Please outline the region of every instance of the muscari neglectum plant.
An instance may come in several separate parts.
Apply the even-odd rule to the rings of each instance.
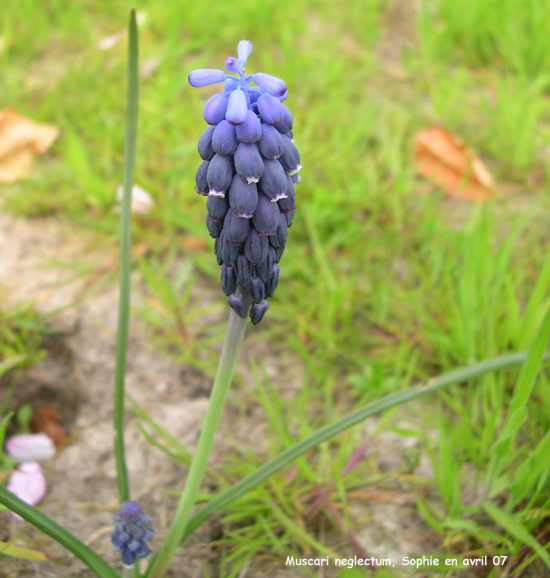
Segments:
[[[294,445],[227,490],[215,496],[200,509],[193,511],[244,336],[248,314],[255,325],[260,322],[277,285],[280,261],[295,211],[295,186],[300,165],[299,153],[293,143],[292,116],[283,102],[288,93],[284,81],[263,73],[245,76],[244,66],[252,48],[252,42],[242,40],[238,47],[238,58],[228,57],[225,66],[234,76],[219,70],[205,69],[193,71],[188,78],[194,87],[224,81],[222,93],[211,97],[205,105],[204,116],[209,126],[199,140],[199,152],[203,160],[196,175],[197,192],[207,196],[207,226],[215,241],[215,253],[222,270],[222,285],[232,309],[220,360],[201,434],[172,523],[162,544],[147,567],[143,578],[160,578],[164,576],[178,547],[188,535],[211,516],[317,445],[375,414],[457,383],[464,382],[490,372],[522,364],[508,417],[498,440],[486,481],[487,495],[502,469],[504,457],[515,437],[511,433],[527,399],[542,361],[550,357],[544,350],[550,327],[550,313],[546,314],[530,352],[504,355],[459,369],[430,380],[428,385],[410,387],[367,405],[317,431]],[[114,393],[115,454],[119,494],[121,505],[113,521],[112,544],[121,555],[121,573],[71,533],[0,485],[0,503],[66,547],[100,578],[142,577],[137,560],[150,554],[149,542],[154,534],[151,518],[138,503],[132,501],[125,458],[124,429],[124,390],[130,295],[130,213],[137,120],[138,85],[138,41],[135,14],[132,10],[129,28],[129,55],[128,98],[121,227],[121,276]]]

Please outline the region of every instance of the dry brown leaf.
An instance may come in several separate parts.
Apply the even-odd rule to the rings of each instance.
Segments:
[[[416,133],[415,140],[415,164],[418,174],[430,178],[433,182],[442,187],[447,193],[465,200],[478,200],[488,198],[496,194],[496,186],[491,175],[483,164],[476,152],[466,146],[462,139],[440,126],[433,126]]]
[[[44,433],[52,440],[57,449],[59,449],[66,443],[66,437],[64,429],[60,424],[61,417],[58,408],[53,405],[47,405],[36,409],[32,415],[30,426],[33,433]]]
[[[9,107],[0,111],[0,182],[5,183],[13,182],[27,175],[30,169],[34,157],[45,152],[52,145],[59,133],[57,128],[50,125],[38,124],[18,113],[15,109]]]

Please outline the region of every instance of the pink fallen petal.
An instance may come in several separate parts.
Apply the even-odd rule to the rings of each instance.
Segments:
[[[17,469],[11,474],[7,485],[7,489],[25,502],[33,506],[37,504],[45,494],[46,490],[46,483],[43,471],[40,465],[35,462],[27,462],[19,465]],[[14,517],[20,519],[22,518],[13,512]]]
[[[134,184],[132,188],[131,201],[131,211],[134,213],[146,214],[150,212],[153,206],[154,202],[151,196],[148,192],[138,185]],[[119,204],[122,202],[123,192],[122,186],[118,186],[116,197]]]
[[[5,447],[7,452],[20,462],[30,462],[43,461],[52,457],[55,453],[55,447],[51,439],[45,433],[38,433],[34,434],[24,434],[13,436],[6,442]]]

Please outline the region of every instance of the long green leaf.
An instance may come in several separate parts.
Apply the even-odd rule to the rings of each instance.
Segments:
[[[0,376],[20,364],[29,359],[29,355],[20,355],[18,356],[12,357],[0,362]]]
[[[81,560],[100,578],[120,578],[119,574],[102,558],[65,529],[60,526],[50,518],[35,508],[22,501],[12,493],[0,485],[0,502],[8,508],[19,515],[37,528],[41,530],[65,547]]]
[[[517,539],[535,551],[548,568],[550,568],[550,557],[542,546],[529,532],[514,515],[503,511],[490,502],[486,502],[481,505],[489,516],[499,525]]]
[[[135,9],[131,10],[129,25],[127,114],[123,176],[123,194],[121,216],[121,236],[120,259],[121,270],[118,323],[116,349],[114,399],[114,410],[113,414],[115,435],[114,444],[118,487],[121,502],[129,499],[129,483],[125,457],[124,432],[124,394],[129,325],[130,297],[130,277],[131,215],[131,201],[133,182],[137,128],[138,94],[138,36]]]
[[[326,440],[363,421],[367,418],[390,408],[435,392],[440,389],[478,377],[483,374],[513,366],[521,365],[527,357],[527,353],[514,353],[497,357],[449,372],[431,380],[426,384],[413,387],[392,394],[380,400],[373,402],[325,427],[297,443],[266,463],[253,473],[213,499],[191,517],[183,535],[183,539],[215,513],[221,510],[248,491],[264,481],[270,476],[290,463],[297,458]],[[545,353],[544,360],[550,360],[550,353]]]

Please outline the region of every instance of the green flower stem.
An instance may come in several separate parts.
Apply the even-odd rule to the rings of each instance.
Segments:
[[[455,384],[470,380],[487,373],[523,364],[527,357],[527,353],[514,353],[500,356],[452,371],[432,379],[426,384],[408,388],[371,403],[345,416],[323,428],[297,443],[259,468],[251,474],[214,498],[192,516],[189,521],[182,536],[182,541],[197,528],[214,514],[221,510],[244,494],[264,481],[270,476],[292,462],[298,457],[334,436],[376,414],[395,406],[414,400]],[[542,359],[546,361],[550,361],[550,352],[545,352]]]
[[[128,78],[127,119],[124,158],[123,183],[123,194],[121,216],[121,235],[120,266],[121,272],[116,354],[114,397],[114,425],[115,433],[114,446],[119,494],[121,503],[130,499],[129,483],[125,457],[124,430],[124,394],[129,323],[130,297],[130,264],[131,226],[131,201],[135,155],[135,148],[137,129],[138,91],[138,37],[135,10],[131,10],[129,26]]]
[[[100,578],[120,578],[120,575],[102,558],[74,536],[51,519],[33,507],[25,503],[5,488],[0,485],[0,503],[19,515],[37,528],[41,530],[73,553],[77,557]]]
[[[184,531],[188,523],[202,481],[226,399],[231,383],[247,325],[247,319],[240,318],[232,309],[230,316],[226,335],[203,426],[177,510],[165,542],[153,560],[151,566],[146,575],[150,578],[162,578],[167,570],[175,552],[181,542]]]
[[[128,566],[124,565],[123,567],[122,578],[135,578],[136,574],[136,569],[137,563],[136,565]]]

